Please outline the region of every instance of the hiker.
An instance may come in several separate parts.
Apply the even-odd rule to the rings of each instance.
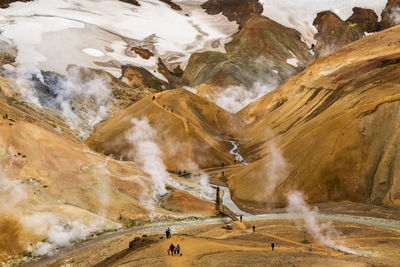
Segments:
[[[271,243],[272,252],[273,251],[274,251],[275,244],[273,243]]]
[[[177,244],[176,249],[177,255],[180,255],[180,246],[181,245]]]
[[[167,240],[169,237],[169,233],[168,228],[165,232]]]
[[[153,96],[152,98],[153,102],[155,100],[155,96]]]
[[[171,242],[170,248],[169,246],[171,253],[172,257],[173,256],[173,252],[175,248],[175,247]]]
[[[168,247],[167,252],[169,256],[170,254],[170,249]]]
[[[168,234],[168,238],[171,238],[171,230],[168,226],[167,230]]]
[[[222,176],[224,176],[225,172],[223,170],[222,172]]]
[[[163,105],[164,110],[165,109],[165,105]]]
[[[8,119],[8,114],[7,113],[3,115],[3,119]]]
[[[242,222],[242,215],[240,215],[240,222]]]
[[[253,232],[255,232],[255,225],[253,225],[253,226],[252,229],[253,227]]]
[[[171,109],[171,113],[173,113],[173,109]]]
[[[312,251],[312,245],[309,246],[309,251]]]
[[[235,165],[237,162],[236,158],[234,161]]]
[[[221,163],[221,167],[223,168],[224,167],[224,163]]]

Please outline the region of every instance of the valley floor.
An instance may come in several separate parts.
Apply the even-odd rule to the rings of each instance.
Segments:
[[[25,265],[28,266],[163,266],[319,266],[396,266],[400,260],[400,229],[399,212],[375,206],[349,203],[326,204],[319,208],[325,212],[318,219],[328,218],[334,221],[333,226],[344,235],[340,239],[343,245],[369,256],[361,256],[343,253],[326,247],[312,238],[308,233],[305,237],[304,228],[296,220],[280,219],[273,219],[286,214],[277,213],[256,217],[248,217],[249,221],[239,222],[233,222],[231,230],[226,229],[222,219],[214,218],[203,221],[164,223],[156,225],[146,226],[105,235],[62,251],[58,255]],[[182,256],[168,256],[167,250],[171,242],[175,245],[180,244]],[[168,225],[174,230],[171,239],[165,239],[163,232]],[[135,237],[139,237],[133,248],[129,249],[129,243]],[[351,214],[357,210],[365,210],[364,214]],[[270,249],[272,241],[276,245],[275,250]],[[251,231],[254,224],[256,231]],[[309,250],[310,243],[313,249]],[[147,236],[143,237],[144,232]]]

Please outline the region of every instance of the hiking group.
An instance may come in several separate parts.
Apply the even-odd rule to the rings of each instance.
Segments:
[[[180,252],[180,246],[178,243],[176,247],[171,243],[171,244],[168,249],[168,251],[167,249],[168,255],[174,256],[172,255],[178,255],[182,256],[182,254]]]

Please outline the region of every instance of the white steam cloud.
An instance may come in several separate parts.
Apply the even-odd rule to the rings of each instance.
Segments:
[[[0,216],[5,215],[9,215],[15,217],[22,224],[23,228],[37,235],[46,236],[46,240],[28,246],[27,249],[37,255],[41,256],[54,254],[58,248],[65,247],[76,241],[83,240],[101,231],[105,228],[104,221],[100,220],[96,223],[89,226],[77,221],[71,221],[61,216],[51,212],[39,212],[34,209],[29,198],[31,190],[29,185],[17,180],[10,180],[2,170],[0,170],[0,203]]]
[[[273,192],[278,182],[286,177],[288,173],[287,170],[287,163],[280,149],[273,140],[268,143],[269,147],[270,156],[265,164],[268,181],[267,185],[265,189],[267,195],[271,195]]]
[[[231,86],[217,92],[217,95],[215,96],[206,95],[209,99],[219,106],[228,111],[232,113],[236,113],[255,100],[264,95],[272,91],[278,87],[280,83],[280,77],[278,71],[274,67],[274,63],[264,57],[260,57],[254,61],[255,67],[258,71],[262,77],[261,79],[257,81],[249,88],[242,85],[238,86]]]
[[[301,192],[296,191],[288,194],[288,203],[287,210],[289,214],[294,215],[299,215],[304,221],[304,225],[308,232],[312,235],[314,239],[328,247],[333,249],[347,253],[358,255],[366,256],[365,254],[354,250],[347,247],[341,244],[334,240],[335,239],[340,238],[340,233],[338,233],[330,223],[319,224],[316,218],[318,211],[317,209],[312,209],[307,205]]]
[[[157,131],[151,127],[147,119],[139,120],[135,118],[131,121],[134,126],[125,133],[125,137],[129,143],[134,149],[129,152],[128,156],[133,159],[141,165],[143,171],[147,173],[152,177],[153,183],[152,189],[153,191],[153,198],[155,201],[159,197],[164,195],[168,192],[165,187],[167,182],[171,182],[171,179],[162,160],[162,152],[155,141],[157,137]]]
[[[311,209],[305,201],[302,193],[298,191],[294,191],[287,194],[288,205],[286,209],[289,214],[295,219],[300,217],[304,221],[304,225],[307,231],[312,235],[314,239],[328,247],[343,252],[352,254],[366,256],[362,253],[349,248],[341,244],[337,241],[341,236],[339,232],[337,232],[330,222],[321,224],[319,224],[316,218],[318,213],[318,209]],[[268,182],[264,193],[269,196],[273,193],[278,182],[287,176],[288,172],[288,165],[281,151],[274,141],[271,139],[268,144],[270,156],[267,160],[266,165],[266,170]],[[266,134],[274,136],[274,133],[269,129]]]
[[[28,250],[39,256],[49,255],[50,256],[56,253],[58,249],[66,247],[72,244],[73,242],[85,240],[103,230],[104,226],[101,221],[97,224],[93,224],[88,226],[77,221],[66,221],[58,217],[51,213],[45,212],[41,212],[39,213],[34,213],[29,216],[24,216],[21,220],[24,226],[38,234],[42,234],[46,235],[46,239],[28,247]]]
[[[200,188],[199,196],[204,199],[211,200],[215,199],[215,191],[209,182],[209,176],[204,172],[201,169],[195,162],[187,162],[184,164],[182,164],[183,169],[191,170],[189,171],[196,173],[191,175],[191,179],[195,181],[199,184]]]
[[[269,83],[261,81],[257,81],[250,90],[243,86],[231,86],[225,89],[214,98],[208,96],[209,99],[222,108],[232,113],[236,113],[249,104],[260,97],[265,95],[273,90],[279,85],[278,81],[272,81]]]
[[[43,40],[42,36],[44,32],[56,32],[68,28],[81,28],[85,25],[81,23],[62,19],[45,27],[42,26],[47,20],[38,18],[37,22],[33,22],[27,27],[22,23],[12,23],[5,26],[5,37],[10,39],[18,51],[15,61],[16,65],[15,73],[16,77],[16,90],[24,101],[35,105],[40,108],[51,108],[61,111],[61,116],[73,130],[78,130],[82,138],[86,138],[95,125],[107,116],[111,101],[111,90],[106,86],[110,81],[109,77],[105,75],[98,75],[94,74],[91,79],[82,79],[80,71],[83,69],[77,68],[69,68],[66,73],[66,77],[59,75],[56,83],[50,79],[46,79],[46,75],[41,71],[41,64],[49,60],[38,51],[38,47],[42,44]],[[36,88],[38,82],[48,84],[52,95],[47,95]]]
[[[105,75],[100,75],[94,74],[91,79],[82,79],[80,71],[83,69],[75,67],[68,70],[68,78],[59,80],[59,83],[54,88],[54,92],[56,95],[55,104],[59,106],[68,125],[74,130],[79,130],[82,137],[86,138],[93,127],[107,116],[112,104],[111,101],[111,91],[106,85],[111,81],[109,77]]]
[[[396,6],[397,7],[393,7],[390,12],[389,17],[391,19],[393,27],[395,25],[396,25],[400,24],[400,7]]]

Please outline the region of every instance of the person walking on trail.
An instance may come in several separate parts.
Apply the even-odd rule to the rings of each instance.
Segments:
[[[309,251],[312,251],[312,245],[309,246]]]
[[[168,228],[165,232],[167,240],[169,237]]]
[[[153,96],[152,98],[153,102],[155,100],[155,96]]]
[[[177,244],[176,249],[177,255],[180,255],[180,246],[181,245]]]
[[[253,225],[253,226],[252,229],[253,227],[253,232],[255,232],[255,225]]]
[[[168,232],[168,238],[171,238],[171,230],[168,226],[167,230]]]
[[[171,244],[169,248],[171,252],[172,257],[174,252],[175,247],[171,242]]]
[[[273,251],[274,251],[275,244],[273,243],[271,243],[272,252]]]

